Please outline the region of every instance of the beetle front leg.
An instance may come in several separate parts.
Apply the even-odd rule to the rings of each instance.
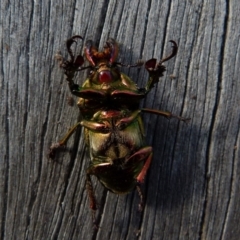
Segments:
[[[91,174],[87,173],[86,178],[86,188],[87,190],[90,203],[90,207],[92,211],[92,218],[94,226],[98,227],[97,226],[96,224],[96,220],[95,213],[97,208],[96,199],[94,193],[93,187],[90,175]]]
[[[66,44],[67,50],[70,56],[70,60],[66,60],[58,53],[56,56],[56,57],[59,62],[60,67],[64,69],[64,72],[67,78],[66,79],[69,85],[69,87],[72,93],[75,91],[78,91],[79,87],[79,85],[75,84],[73,80],[74,77],[76,72],[90,67],[87,67],[81,68],[84,62],[84,60],[83,56],[79,54],[80,55],[74,56],[72,49],[71,48],[71,47],[73,43],[77,43],[76,40],[77,39],[82,39],[82,37],[78,35],[75,35],[66,41]]]
[[[145,67],[146,69],[149,73],[149,79],[145,87],[145,88],[139,90],[142,91],[146,94],[153,88],[156,83],[158,83],[160,77],[162,77],[164,72],[166,71],[166,67],[161,64],[166,61],[167,61],[173,57],[177,54],[178,47],[176,42],[172,40],[169,41],[172,43],[173,43],[172,49],[173,47],[172,53],[168,56],[162,59],[157,63],[157,60],[153,58],[153,59],[148,60],[145,64]]]

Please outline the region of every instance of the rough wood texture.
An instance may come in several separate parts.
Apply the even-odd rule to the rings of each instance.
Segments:
[[[0,138],[1,142],[0,163],[0,239],[184,239],[239,239],[240,198],[239,194],[240,162],[239,128],[240,122],[240,63],[239,44],[240,6],[238,0],[187,1],[149,0],[119,1],[115,0],[99,1],[89,0],[85,1],[61,0],[49,1],[1,0],[0,25],[1,36],[0,89],[1,102],[0,106],[1,118]],[[80,130],[72,137],[65,152],[59,154],[57,163],[47,158],[48,149],[52,142],[58,141],[79,118],[79,112],[76,106],[70,107],[66,101],[71,95],[62,72],[54,58],[55,53],[60,49],[66,57],[65,40],[74,34],[80,34],[86,39],[93,39],[97,46],[102,46],[108,37],[113,37],[121,44],[119,61],[126,63],[134,63],[139,59],[160,58],[171,50],[171,44],[167,42],[172,39],[178,41],[179,49],[177,57],[166,63],[167,72],[158,85],[143,103],[147,107],[171,111],[176,114],[192,118],[190,123],[186,124],[148,114],[144,115],[148,143],[154,147],[154,158],[143,189],[146,197],[146,206],[142,214],[137,211],[139,199],[136,192],[123,196],[118,196],[108,192],[95,180],[95,185],[99,208],[97,215],[100,225],[98,232],[93,231],[90,211],[85,186],[85,173],[89,160]],[[122,69],[140,86],[144,86],[147,79],[146,70]],[[78,83],[82,83],[87,73],[80,73]]]

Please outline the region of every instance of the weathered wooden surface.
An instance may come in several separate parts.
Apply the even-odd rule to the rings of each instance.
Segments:
[[[0,25],[1,34],[0,91],[1,100],[0,109],[1,117],[0,138],[1,142],[0,161],[0,239],[163,239],[239,239],[240,231],[238,224],[240,216],[239,186],[240,166],[239,134],[240,116],[240,63],[239,46],[240,6],[238,0],[227,1],[221,0],[170,1],[166,0],[98,1],[91,0],[85,1],[57,0],[53,1],[1,0]],[[88,201],[85,189],[85,173],[89,160],[80,130],[70,140],[67,151],[59,154],[57,163],[47,159],[48,147],[59,139],[77,121],[79,113],[77,107],[68,107],[67,100],[70,94],[62,72],[54,58],[55,53],[60,49],[66,56],[65,40],[74,34],[80,34],[86,39],[93,39],[97,46],[102,46],[108,37],[113,37],[121,44],[119,61],[126,63],[134,63],[138,58],[148,59],[154,57],[159,58],[171,50],[169,40],[174,39],[179,43],[179,51],[177,57],[166,63],[167,72],[158,85],[143,103],[145,107],[169,110],[176,114],[193,118],[189,124],[180,123],[176,120],[169,121],[163,118],[151,115],[144,115],[148,143],[154,147],[154,158],[143,189],[146,197],[146,206],[142,214],[137,211],[138,200],[137,192],[124,196],[118,196],[108,192],[95,180],[96,192],[99,205],[98,218],[101,226],[97,233],[93,231]],[[122,70],[128,74],[142,87],[146,83],[147,75],[145,70]],[[78,82],[82,83],[87,73],[80,73]]]

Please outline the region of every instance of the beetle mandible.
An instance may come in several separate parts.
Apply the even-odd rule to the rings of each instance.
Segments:
[[[97,207],[91,180],[91,175],[95,175],[104,186],[113,193],[120,194],[128,193],[135,188],[137,189],[140,197],[140,209],[143,204],[143,195],[139,186],[143,181],[152,160],[152,147],[145,144],[144,129],[141,114],[144,112],[156,114],[169,118],[176,118],[185,122],[189,119],[174,115],[170,112],[145,108],[139,109],[139,105],[141,100],[146,97],[149,92],[159,80],[166,68],[162,63],[174,57],[177,53],[178,47],[175,41],[170,41],[173,45],[171,54],[158,62],[154,58],[149,60],[145,63],[145,67],[149,74],[148,82],[144,88],[138,88],[134,82],[126,75],[119,70],[120,66],[137,67],[144,64],[140,61],[134,65],[126,65],[116,61],[118,54],[118,45],[114,39],[109,39],[101,52],[94,47],[92,41],[87,40],[84,50],[85,56],[90,65],[86,67],[82,67],[84,60],[82,55],[75,56],[71,48],[72,44],[78,39],[82,39],[80,35],[76,35],[67,40],[66,46],[71,60],[64,60],[62,56],[58,55],[60,66],[64,71],[71,93],[79,98],[77,105],[79,108],[82,116],[82,120],[74,125],[67,133],[63,139],[51,146],[49,156],[54,159],[56,149],[62,146],[65,146],[69,138],[79,126],[84,126],[85,141],[89,149],[90,157],[90,165],[86,172],[86,179],[88,195],[90,200],[90,206],[94,214]],[[73,81],[76,73],[85,69],[90,69],[90,74],[81,87]]]

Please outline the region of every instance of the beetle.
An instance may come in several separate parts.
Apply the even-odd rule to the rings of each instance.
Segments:
[[[176,118],[186,123],[189,119],[174,115],[170,112],[153,109],[143,108],[139,108],[140,101],[145,98],[150,91],[159,80],[166,68],[162,64],[172,58],[177,54],[178,47],[175,41],[170,41],[173,45],[171,54],[158,62],[153,58],[149,60],[145,63],[145,67],[149,74],[148,82],[144,88],[138,88],[134,82],[126,75],[120,71],[120,67],[140,67],[144,63],[140,61],[133,65],[126,65],[116,61],[119,49],[117,43],[114,39],[110,38],[104,46],[103,51],[98,51],[91,40],[87,40],[84,50],[85,56],[90,65],[83,68],[84,59],[81,54],[75,56],[71,48],[74,43],[79,39],[84,39],[80,36],[76,35],[67,40],[66,44],[67,50],[70,56],[70,60],[66,60],[59,54],[56,56],[60,63],[60,67],[63,68],[71,93],[79,98],[77,105],[82,116],[82,120],[76,123],[58,143],[53,144],[50,148],[49,157],[54,158],[56,150],[60,147],[65,146],[69,138],[79,126],[83,126],[84,130],[85,142],[89,149],[90,159],[90,165],[86,172],[86,182],[87,190],[90,201],[90,207],[93,212],[93,217],[97,208],[91,178],[92,175],[97,177],[104,187],[116,194],[123,194],[131,192],[136,187],[140,197],[139,209],[143,207],[143,195],[139,186],[143,182],[152,160],[153,151],[151,146],[147,146],[144,133],[144,127],[141,115],[143,112],[157,114],[169,118]],[[76,73],[86,69],[90,69],[89,75],[81,87],[73,81]]]

